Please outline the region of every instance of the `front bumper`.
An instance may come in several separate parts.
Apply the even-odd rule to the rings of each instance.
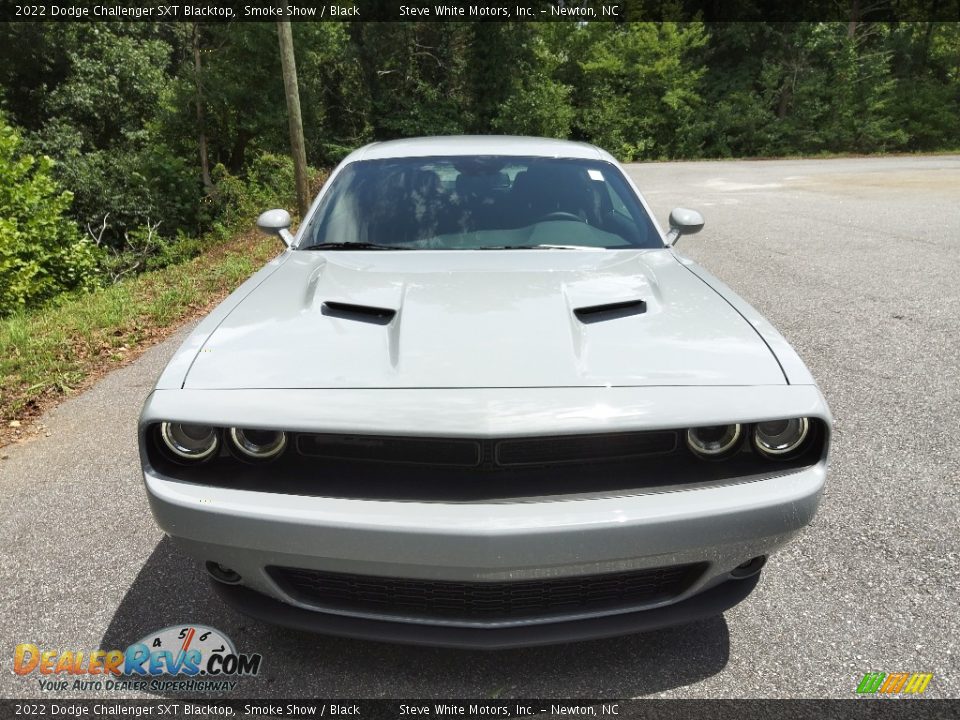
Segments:
[[[282,604],[254,600],[233,588],[223,589],[241,608],[274,621],[342,633],[398,639],[405,634],[382,630],[391,623],[431,629],[420,641],[443,644],[436,638],[448,632],[447,643],[485,645],[512,642],[507,629],[543,625],[542,632],[513,633],[516,642],[540,642],[589,635],[589,622],[579,631],[557,629],[560,624],[624,615],[596,625],[594,632],[623,632],[622,627],[644,628],[689,620],[693,609],[720,612],[749,593],[750,580],[731,580],[731,571],[743,562],[775,551],[808,524],[816,511],[826,475],[823,463],[804,470],[768,479],[726,485],[615,497],[558,500],[553,502],[452,504],[331,499],[249,492],[187,484],[146,475],[151,508],[160,526],[198,560],[216,562],[239,573],[245,588]],[[374,576],[472,582],[526,580],[620,572],[688,563],[706,563],[705,570],[684,592],[668,601],[594,613],[544,616],[486,622],[374,614],[313,606],[287,594],[265,570],[277,566]],[[283,604],[319,615],[310,624]],[[482,642],[475,630],[503,630]],[[699,593],[715,591],[697,603],[684,604]],[[659,610],[644,620],[636,612]]]
[[[143,456],[146,488],[157,523],[196,559],[229,567],[242,576],[242,587],[218,587],[218,592],[242,610],[271,621],[319,631],[412,642],[489,647],[580,639],[661,626],[720,612],[747,596],[757,579],[732,579],[732,571],[747,560],[775,552],[813,519],[824,487],[828,461],[825,454],[815,465],[757,479],[687,487],[663,485],[657,489],[590,496],[542,497],[527,501],[447,502],[366,500],[267,493],[187,483],[165,478]],[[410,435],[499,437],[641,430],[796,416],[820,417],[829,427],[830,413],[816,386],[770,386],[766,387],[518,389],[507,394],[497,390],[349,391],[225,391],[157,390],[150,396],[141,418],[141,443],[145,426],[163,419],[223,426],[278,427],[293,431],[379,433],[405,427]],[[472,583],[516,582],[628,572],[698,563],[703,569],[693,581],[671,597],[633,606],[487,620],[449,618],[325,607],[284,591],[266,570],[272,566],[385,578]]]

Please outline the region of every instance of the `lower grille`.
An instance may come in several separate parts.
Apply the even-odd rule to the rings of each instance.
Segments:
[[[686,590],[703,572],[705,565],[701,563],[608,574],[509,582],[455,582],[388,578],[279,567],[267,568],[270,574],[286,592],[301,602],[333,609],[361,611],[384,615],[399,615],[470,620],[491,620],[626,608],[669,600]]]

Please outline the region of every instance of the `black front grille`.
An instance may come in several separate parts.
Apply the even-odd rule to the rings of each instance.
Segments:
[[[673,452],[677,443],[677,432],[654,432],[548,437],[502,440],[495,443],[497,464],[504,466],[606,461]]]
[[[306,456],[345,460],[429,466],[507,468],[516,466],[547,465],[612,461],[669,453],[677,448],[677,433],[673,431],[642,432],[502,439],[426,438],[391,436],[329,434],[300,434],[297,438],[297,449]]]
[[[457,467],[474,467],[480,464],[480,445],[478,441],[466,439],[416,438],[362,435],[314,434],[300,434],[297,439],[298,451],[307,456],[404,464],[418,464]]]
[[[287,593],[302,602],[325,608],[369,612],[373,614],[468,620],[490,620],[596,611],[639,606],[672,599],[689,587],[704,570],[705,564],[689,564],[627,572],[596,575],[506,582],[458,582],[389,578],[280,567],[267,568],[271,575]]]

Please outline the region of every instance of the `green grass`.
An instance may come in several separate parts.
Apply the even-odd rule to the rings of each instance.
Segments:
[[[213,247],[207,252],[187,262],[140,275],[112,286],[87,293],[62,297],[50,306],[13,315],[0,321],[0,416],[4,428],[13,420],[35,415],[65,395],[71,393],[163,337],[187,319],[202,314],[282,249],[276,239],[250,233]]]

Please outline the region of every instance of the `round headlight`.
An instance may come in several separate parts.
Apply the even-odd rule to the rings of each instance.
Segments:
[[[231,428],[229,432],[234,447],[248,459],[265,460],[276,457],[285,449],[287,442],[286,432],[271,430],[266,430]]]
[[[163,422],[160,427],[161,438],[167,449],[179,458],[194,461],[206,459],[215,453],[219,445],[219,437],[216,429],[208,426],[191,424]]]
[[[761,454],[770,457],[782,457],[797,451],[805,441],[809,433],[810,424],[807,418],[794,418],[790,419],[766,421],[756,424],[753,433],[753,441],[756,448]]]
[[[742,435],[742,426],[738,424],[710,426],[687,429],[686,436],[687,445],[694,454],[706,458],[719,458],[733,451],[737,446]]]

